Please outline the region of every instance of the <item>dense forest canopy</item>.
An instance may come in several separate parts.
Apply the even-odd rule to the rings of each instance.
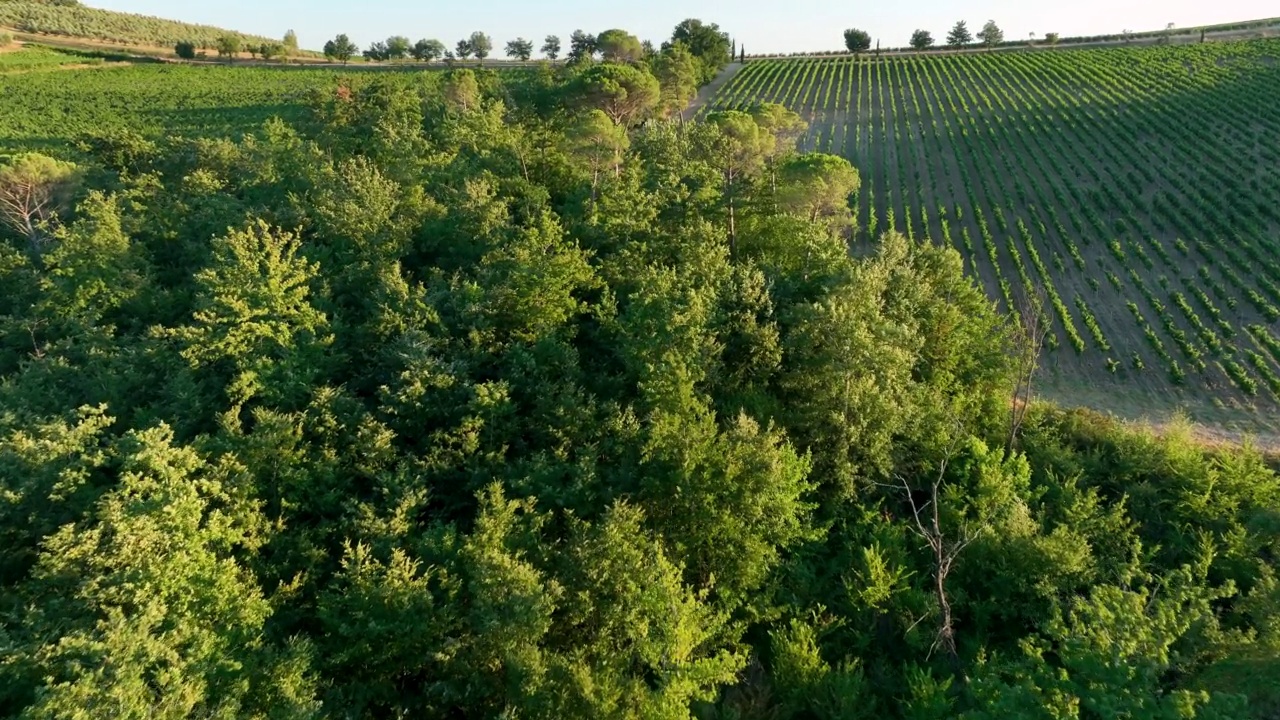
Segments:
[[[4,159],[0,178],[0,582],[0,714],[28,717],[1269,718],[1280,710],[1279,478],[1251,448],[1206,452],[1176,432],[1161,440],[1088,413],[1009,405],[1032,358],[1024,329],[996,311],[953,251],[891,233],[849,252],[858,171],[842,158],[795,151],[804,123],[776,104],[710,114],[703,123],[671,121],[717,54],[676,39],[650,61],[502,73],[468,71],[337,78],[312,96],[305,119],[267,121],[240,139],[151,139],[124,128],[81,137],[79,163],[27,154]]]

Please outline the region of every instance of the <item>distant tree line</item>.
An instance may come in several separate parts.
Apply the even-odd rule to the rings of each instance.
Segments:
[[[652,72],[685,72],[684,65],[689,64],[688,75],[695,88],[708,82],[739,54],[736,45],[716,24],[708,24],[696,19],[689,19],[678,25],[670,40],[657,47],[622,29],[609,29],[594,35],[578,28],[569,35],[567,48],[559,35],[546,35],[539,50],[547,61],[562,61],[573,66],[600,63],[642,66]],[[450,49],[439,39],[422,39],[412,43],[408,37],[398,35],[374,42],[362,54],[347,34],[341,34],[324,44],[324,54],[331,60],[345,64],[359,54],[368,61],[377,62],[416,61],[420,62],[468,60],[487,60],[495,50],[494,40],[481,30],[461,39]],[[530,61],[535,53],[535,41],[522,37],[507,41],[503,49],[506,57],[514,61]],[[740,52],[745,59],[745,48]]]
[[[253,58],[260,58],[267,61],[283,59],[299,52],[297,37],[293,30],[289,30],[281,41],[246,42],[243,37],[235,34],[225,34],[216,41],[214,48],[220,57],[230,61],[243,52],[248,54]],[[174,51],[178,58],[189,60],[201,57],[201,48],[193,41],[188,40],[175,43]]]
[[[866,30],[851,28],[844,31],[845,48],[850,52],[856,54],[870,50],[872,42],[871,36]],[[946,36],[947,47],[960,48],[973,45],[975,37],[969,29],[966,21],[960,20],[952,28]],[[1004,33],[994,20],[989,20],[977,34],[976,38],[981,45],[990,49],[1004,43]],[[930,31],[922,29],[918,29],[913,32],[908,44],[911,49],[922,51],[934,47],[936,41]],[[1058,37],[1056,33],[1046,34],[1046,41],[1056,42]]]
[[[1171,23],[1161,30],[1142,32],[1135,32],[1126,29],[1118,33],[1087,36],[1075,36],[1063,38],[1058,32],[1045,33],[1039,42],[1044,45],[1074,44],[1121,41],[1130,42],[1137,39],[1157,39],[1168,43],[1174,36],[1200,34],[1202,42],[1208,32],[1228,32],[1252,29],[1271,25],[1274,21],[1258,21],[1178,29]],[[993,20],[988,20],[975,35],[969,28],[967,21],[960,20],[950,29],[945,38],[945,48],[956,49],[977,45],[989,49],[1027,44],[1037,44],[1037,35],[1032,31],[1026,40],[1009,40],[1000,26]],[[855,54],[869,50],[872,42],[871,35],[862,29],[851,28],[844,31],[845,50]],[[913,32],[907,45],[912,50],[922,51],[936,47],[936,41],[930,30],[918,29]]]

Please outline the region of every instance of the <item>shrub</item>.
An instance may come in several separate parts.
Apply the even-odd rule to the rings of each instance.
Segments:
[[[197,54],[197,49],[195,43],[188,41],[183,41],[175,44],[175,54],[180,58],[190,60],[195,59]]]

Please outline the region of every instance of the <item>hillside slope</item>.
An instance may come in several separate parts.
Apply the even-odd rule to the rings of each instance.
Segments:
[[[0,0],[0,26],[12,27],[20,32],[89,39],[123,44],[170,47],[181,41],[190,41],[203,48],[212,48],[220,37],[227,35],[239,36],[244,43],[278,42],[280,38],[269,38],[242,33],[211,26],[192,24],[141,15],[91,8],[70,0],[20,1]]]
[[[1128,418],[1165,417],[1184,410],[1199,422],[1276,435],[1280,397],[1280,215],[1280,155],[1271,139],[1280,127],[1280,39],[1243,42],[929,56],[749,61],[702,110],[749,110],[756,102],[782,103],[810,123],[800,147],[842,156],[860,170],[862,185],[857,201],[861,243],[872,241],[886,227],[954,246],[966,259],[967,267],[1007,311],[1029,313],[1048,334],[1041,389],[1067,404],[1102,408]],[[1026,308],[1026,297],[1043,297],[1039,309]]]

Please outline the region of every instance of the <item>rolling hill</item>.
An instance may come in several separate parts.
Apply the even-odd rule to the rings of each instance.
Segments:
[[[104,10],[85,6],[74,0],[0,0],[0,27],[9,27],[21,33],[83,39],[127,45],[172,48],[177,42],[190,41],[202,48],[213,48],[220,37],[230,35],[239,37],[243,43],[279,42],[279,38],[270,38],[242,33],[212,26],[192,24],[148,16]]]
[[[1272,415],[1280,402],[1280,267],[1275,260],[1280,213],[1275,212],[1280,160],[1268,139],[1280,125],[1280,41],[1249,42],[907,57],[764,60],[747,62],[701,110],[749,110],[758,102],[781,103],[809,122],[801,148],[844,156],[864,174],[857,209],[865,243],[889,228],[956,247],[968,267],[1006,311],[1021,312],[1027,296],[1042,298],[1033,315],[1047,332],[1046,380],[1060,398],[1135,416],[1180,406],[1206,422],[1242,414]],[[1116,407],[1121,397],[1136,407]]]

